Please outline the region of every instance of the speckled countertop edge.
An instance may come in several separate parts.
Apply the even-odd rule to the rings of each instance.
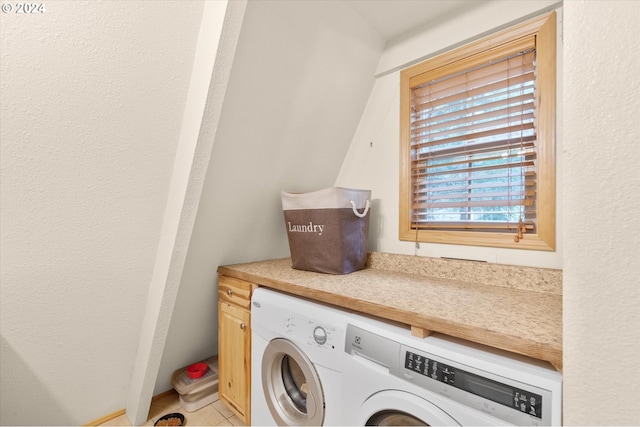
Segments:
[[[304,297],[375,315],[414,326],[443,333],[551,362],[556,366],[562,365],[562,319],[561,270],[552,270],[390,254],[370,253],[366,269],[345,275],[330,275],[292,269],[290,258],[270,260],[219,267],[218,272]]]

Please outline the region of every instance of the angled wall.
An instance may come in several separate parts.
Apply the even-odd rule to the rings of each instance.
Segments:
[[[385,42],[343,2],[249,1],[247,6],[218,126],[214,130],[204,120],[201,138],[214,138],[212,153],[160,369],[155,392],[159,393],[171,388],[170,379],[174,370],[217,353],[217,265],[288,256],[289,252],[280,200],[280,191],[309,191],[333,185],[372,87],[374,71]],[[218,101],[210,97],[207,109]]]

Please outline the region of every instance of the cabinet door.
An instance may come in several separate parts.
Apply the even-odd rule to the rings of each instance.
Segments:
[[[250,312],[225,302],[219,302],[219,353],[218,357],[219,369],[219,394],[220,398],[246,425],[250,425],[250,374],[251,356]]]

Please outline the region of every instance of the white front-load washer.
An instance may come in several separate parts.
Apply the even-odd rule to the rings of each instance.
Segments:
[[[411,335],[409,327],[363,316],[352,316],[347,326],[344,351],[348,356],[343,369],[344,425],[492,425],[517,425],[522,426],[561,425],[561,401],[562,375],[551,367],[548,363],[437,334],[422,339]]]
[[[252,298],[251,314],[252,342],[251,420],[254,425],[342,425],[341,413],[342,385],[342,367],[347,357],[344,350],[346,320],[344,312],[333,307],[313,302],[261,287],[254,291]]]

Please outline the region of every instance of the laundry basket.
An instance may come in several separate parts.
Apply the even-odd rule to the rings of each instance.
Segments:
[[[329,188],[307,193],[295,193],[281,192],[282,202],[293,268],[302,270],[333,274],[346,274],[364,268],[366,263],[370,212],[371,191],[336,187]]]

